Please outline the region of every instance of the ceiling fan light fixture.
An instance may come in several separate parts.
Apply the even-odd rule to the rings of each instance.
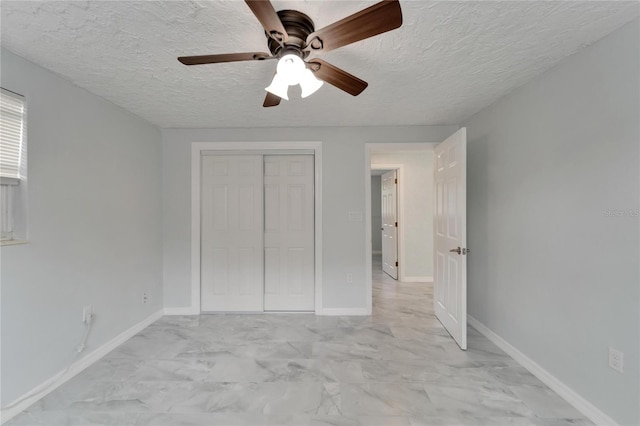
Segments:
[[[285,54],[279,61],[277,67],[277,71],[270,85],[265,90],[285,100],[289,100],[287,94],[289,86],[301,85],[301,97],[305,98],[314,93],[323,85],[322,81],[316,78],[312,71],[307,68],[301,57],[295,54]]]
[[[306,68],[303,72],[300,80],[301,92],[301,97],[305,98],[309,96],[314,93],[322,87],[324,82],[321,80],[317,79],[313,73],[310,69]]]
[[[288,87],[299,84],[301,88],[301,96],[305,98],[316,92],[325,82],[353,96],[357,96],[369,86],[366,82],[331,64],[316,58],[309,63],[304,62],[311,53],[323,53],[367,39],[399,28],[403,22],[400,0],[381,0],[370,6],[317,30],[312,19],[302,12],[287,9],[276,11],[270,0],[244,0],[262,26],[270,54],[262,52],[253,52],[191,56],[182,56],[177,59],[184,65],[195,65],[245,61],[278,60],[276,76],[268,87],[263,107],[272,107],[280,104],[281,99],[288,100]],[[307,69],[307,65],[313,67],[311,72]]]
[[[281,99],[288,100],[288,93],[287,95],[289,85],[287,83],[280,75],[279,73],[276,73],[271,83],[265,90],[268,92],[281,98]]]

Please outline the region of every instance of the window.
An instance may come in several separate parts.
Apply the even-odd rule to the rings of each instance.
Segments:
[[[15,239],[15,230],[16,200],[19,185],[24,178],[24,138],[25,108],[24,97],[7,90],[1,88],[0,97],[0,217],[0,241],[7,242]]]

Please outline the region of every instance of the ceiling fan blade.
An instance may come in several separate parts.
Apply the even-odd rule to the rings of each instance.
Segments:
[[[368,83],[350,74],[345,71],[326,62],[320,59],[315,58],[308,62],[308,66],[317,78],[326,82],[354,96],[359,95],[363,90],[367,88]]]
[[[259,52],[249,52],[245,53],[223,54],[179,57],[178,60],[185,65],[196,65],[228,62],[247,61],[258,60],[275,59],[270,54]]]
[[[245,0],[245,2],[252,11],[267,33],[268,34],[275,39],[282,42],[287,41],[288,37],[287,33],[277,13],[269,0]]]
[[[281,98],[269,92],[268,91],[263,104],[263,107],[271,107],[279,105],[281,101]]]
[[[328,51],[368,38],[375,36],[400,27],[402,24],[402,12],[398,0],[383,0],[383,1],[314,32],[308,36],[306,42],[308,47],[314,51]]]

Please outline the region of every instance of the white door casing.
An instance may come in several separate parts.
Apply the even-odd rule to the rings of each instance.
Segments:
[[[314,311],[314,160],[312,155],[266,155],[264,159],[264,286],[264,311]]]
[[[381,178],[381,184],[382,226],[382,255],[383,271],[396,280],[398,277],[398,269],[397,264],[398,258],[397,229],[397,172],[394,170],[383,174]]]
[[[235,152],[244,155],[260,154],[311,154],[314,158],[314,210],[315,223],[314,242],[315,270],[315,314],[320,315],[331,315],[323,307],[323,266],[322,197],[322,172],[323,168],[322,141],[245,141],[223,142],[191,142],[191,239],[190,296],[186,305],[178,306],[167,305],[164,309],[165,315],[196,315],[201,313],[202,305],[201,301],[202,225],[201,217],[202,211],[202,156],[209,155],[229,155]]]
[[[434,153],[434,193],[435,197],[434,210],[434,307],[436,316],[463,351],[467,349],[466,259],[466,128],[462,128],[436,147]]]
[[[202,156],[201,234],[201,311],[263,311],[263,157],[259,155],[248,155],[230,156]]]

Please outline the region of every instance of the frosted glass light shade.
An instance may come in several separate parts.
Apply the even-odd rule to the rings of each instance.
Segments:
[[[271,84],[264,90],[275,95],[285,100],[289,100],[287,95],[289,85],[284,80],[280,75],[280,73],[276,73],[273,79]]]
[[[299,84],[301,87],[301,97],[305,98],[314,93],[323,85],[323,81],[317,79],[311,70],[308,69],[301,57],[291,54],[287,54],[280,59],[277,65],[277,71],[271,83],[265,90],[285,100],[289,100],[288,95],[288,87]]]
[[[309,96],[314,93],[322,87],[323,81],[317,79],[311,70],[305,68],[299,83],[302,89],[301,93],[301,97],[305,98]]]
[[[277,66],[277,73],[289,86],[299,84],[301,78],[306,68],[303,60],[299,56],[291,54],[287,54],[280,59]]]

